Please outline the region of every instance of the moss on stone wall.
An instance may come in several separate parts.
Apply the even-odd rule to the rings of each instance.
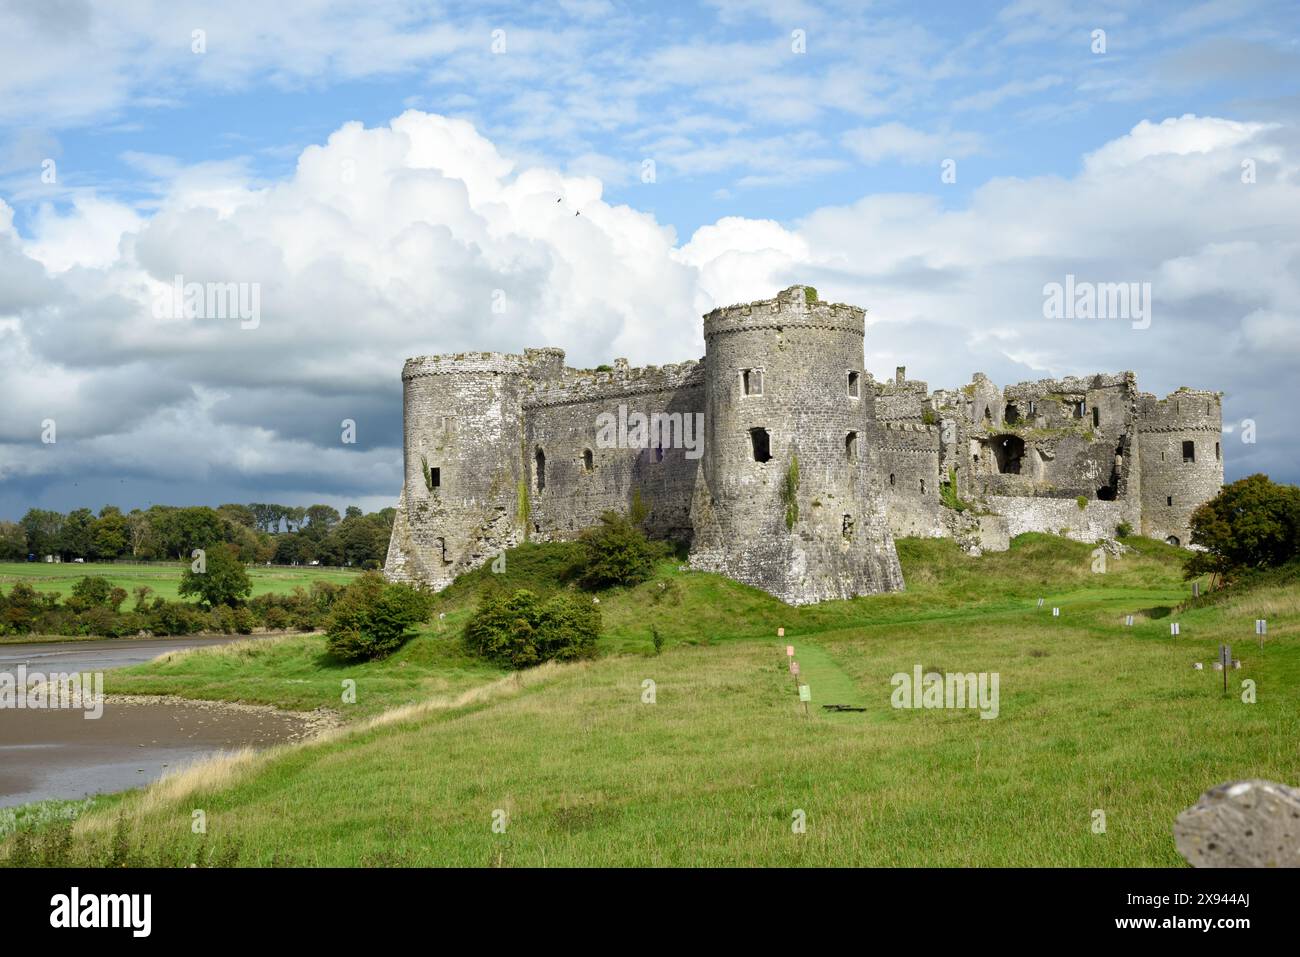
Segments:
[[[788,529],[792,530],[799,518],[799,510],[797,496],[800,480],[797,455],[792,455],[791,460],[786,472],[781,489],[781,498],[785,508],[785,522]]]

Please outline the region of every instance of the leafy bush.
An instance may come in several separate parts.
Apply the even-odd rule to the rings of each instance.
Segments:
[[[599,611],[595,606],[573,595],[559,593],[544,601],[529,589],[521,589],[508,596],[498,593],[486,593],[464,629],[463,640],[470,654],[517,669],[534,666],[550,660],[562,661],[593,657],[601,625]]]
[[[600,524],[583,532],[579,539],[583,553],[580,581],[587,588],[597,589],[619,585],[632,585],[647,580],[653,572],[655,561],[665,552],[662,548],[648,541],[644,533],[627,517],[611,510],[601,514]]]
[[[114,588],[108,579],[100,576],[85,576],[76,581],[72,588],[72,593],[65,603],[67,607],[75,611],[82,611],[94,607],[105,607],[109,605]]]
[[[190,603],[169,601],[157,599],[147,615],[147,629],[155,635],[168,636],[185,635],[202,631],[207,623],[206,617],[200,609]]]
[[[1086,496],[1081,495],[1076,498],[1076,504],[1080,510],[1085,510],[1087,505],[1088,500]]]
[[[430,594],[403,584],[389,583],[378,573],[368,571],[348,586],[333,605],[326,622],[327,650],[336,657],[346,661],[361,661],[385,658],[397,650],[413,636],[412,626],[429,618],[432,612],[433,600]]]
[[[1117,538],[1123,538],[1132,536],[1134,532],[1132,525],[1126,521],[1121,521],[1116,527],[1115,533]]]

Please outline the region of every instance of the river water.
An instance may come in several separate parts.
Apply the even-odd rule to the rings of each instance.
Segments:
[[[264,747],[300,736],[307,722],[287,715],[235,710],[200,702],[165,701],[125,702],[110,698],[98,719],[87,719],[82,709],[0,708],[0,807],[53,798],[73,799],[140,786],[182,766],[222,751]],[[0,644],[0,672],[15,675],[23,665],[28,674],[93,673],[148,661],[161,654],[242,639],[235,637],[211,638],[131,639],[57,643]]]

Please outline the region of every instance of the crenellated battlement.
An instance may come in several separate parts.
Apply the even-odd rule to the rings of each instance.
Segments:
[[[829,303],[816,299],[816,291],[810,287],[795,285],[784,290],[772,299],[717,308],[704,316],[704,334],[706,338],[738,332],[793,326],[851,332],[861,336],[865,334],[865,309],[841,303]]]

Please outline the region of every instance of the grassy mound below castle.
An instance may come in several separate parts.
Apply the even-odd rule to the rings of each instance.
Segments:
[[[970,559],[948,541],[899,541],[908,591],[796,609],[727,579],[662,563],[647,583],[598,593],[605,628],[599,660],[510,674],[464,657],[458,631],[484,589],[526,587],[542,592],[572,587],[565,545],[530,545],[507,553],[505,574],[475,571],[442,593],[434,621],[397,656],[350,667],[328,661],[318,638],[286,638],[259,652],[189,653],[109,675],[110,689],[339,709],[353,723],[315,743],[217,761],[139,792],[102,798],[60,838],[57,823],[0,848],[0,856],[78,863],[589,865],[754,864],[849,865],[1178,865],[1171,837],[1172,818],[1209,786],[1245,776],[1300,782],[1300,718],[1292,705],[1300,677],[1296,580],[1278,575],[1234,594],[1189,602],[1178,550],[1143,539],[1095,573],[1092,547],[1046,535],[1018,537],[1009,552]],[[999,717],[984,721],[976,710],[904,710],[891,707],[891,676],[918,666],[943,672],[998,672]],[[786,666],[785,644],[804,662],[814,701],[805,717]],[[1209,663],[1224,640],[1244,665],[1229,674],[1229,695]],[[865,708],[860,713],[824,714],[818,705],[837,701]],[[1259,649],[1252,622],[1270,616],[1268,643]],[[190,833],[193,810],[207,813],[207,834]],[[355,680],[357,704],[340,703],[340,685]],[[1255,683],[1256,703],[1241,701],[1244,679]],[[662,654],[653,651],[652,624],[665,640]]]

